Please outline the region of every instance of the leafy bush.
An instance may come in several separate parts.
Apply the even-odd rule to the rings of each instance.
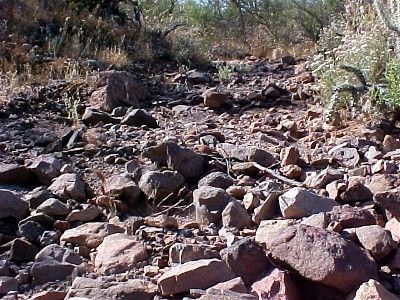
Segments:
[[[395,86],[396,75],[392,65],[396,62],[389,59],[396,54],[392,50],[390,39],[392,34],[377,13],[376,9],[369,4],[360,0],[356,1],[347,1],[345,19],[335,21],[331,26],[323,31],[319,46],[321,53],[315,56],[311,67],[318,80],[322,97],[326,105],[326,120],[337,124],[338,111],[342,111],[345,116],[356,117],[361,111],[370,116],[394,107],[394,97],[389,97],[390,86]],[[364,77],[363,82],[359,79]],[[356,11],[361,10],[361,14]]]

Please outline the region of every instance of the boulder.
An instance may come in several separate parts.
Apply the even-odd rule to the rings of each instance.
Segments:
[[[258,244],[263,245],[264,245],[272,239],[273,239],[276,234],[282,229],[286,228],[294,224],[295,224],[295,220],[291,219],[288,219],[284,220],[267,220],[261,221],[259,226],[256,232],[255,240]]]
[[[265,253],[262,247],[256,244],[252,239],[248,238],[243,238],[227,248],[221,251],[222,258],[233,271],[236,275],[242,278],[243,282],[247,285],[251,284],[259,278],[261,274],[265,272],[269,265],[269,262]]]
[[[205,91],[203,94],[204,105],[209,108],[213,109],[217,109],[223,106],[223,105],[229,98],[229,94],[217,91],[214,87]]]
[[[18,263],[30,261],[34,259],[39,250],[36,246],[26,240],[22,238],[18,238],[14,240],[13,240],[11,244],[10,255],[10,260]]]
[[[28,168],[35,174],[39,182],[43,184],[48,185],[52,182],[52,180],[60,175],[60,171],[62,167],[62,161],[58,159],[52,154],[44,154],[36,158]]]
[[[366,209],[358,207],[354,207],[347,205],[341,206],[335,206],[329,214],[330,220],[339,224],[342,229],[349,228],[359,227],[369,225],[373,225],[377,224],[376,218],[372,212]]]
[[[102,243],[97,247],[97,253],[94,264],[97,271],[100,273],[108,275],[121,273],[135,268],[137,263],[146,260],[148,257],[146,246],[136,240],[135,237],[120,233],[116,233],[105,237]]]
[[[65,299],[86,299],[97,300],[112,299],[153,300],[158,288],[153,284],[140,279],[129,279],[124,282],[117,282],[109,281],[106,285],[102,279],[94,279],[82,277],[76,277],[72,283],[72,285]]]
[[[33,172],[25,166],[14,164],[8,164],[0,162],[0,184],[11,184],[23,186],[27,185],[31,185],[36,183],[37,179]]]
[[[394,217],[399,218],[400,218],[400,189],[396,188],[388,191],[380,192],[376,193],[373,198],[374,202],[375,202],[380,206],[389,211]]]
[[[226,189],[232,185],[233,185],[234,181],[232,177],[231,178],[228,174],[221,172],[212,172],[200,179],[198,183],[198,187],[205,186],[210,186],[219,188],[224,189]]]
[[[280,230],[269,240],[267,240],[265,246],[269,257],[275,264],[284,266],[295,271],[305,278],[337,289],[343,292],[348,293],[362,283],[369,279],[373,279],[377,278],[377,266],[366,250],[362,249],[353,242],[343,239],[339,234],[319,228],[303,225],[294,225]]]
[[[267,151],[253,146],[237,145],[226,143],[219,143],[216,148],[216,149],[221,156],[225,158],[235,159],[242,162],[255,162],[265,167],[269,167],[278,161],[277,160],[276,157],[271,153]]]
[[[160,293],[165,296],[169,295],[173,295],[189,291],[191,289],[206,289],[218,283],[224,282],[234,278],[235,276],[232,270],[223,261],[216,259],[204,259],[193,261],[173,267],[159,278],[157,283]]]
[[[62,235],[60,239],[62,242],[66,242],[78,245],[84,246],[91,249],[99,246],[102,242],[106,236],[116,233],[120,233],[124,232],[124,229],[118,226],[112,224],[101,222],[94,222],[92,223],[87,223],[74,228],[66,230]]]
[[[396,242],[392,238],[391,233],[378,225],[370,225],[356,228],[355,232],[358,239],[362,246],[369,251],[374,258],[379,261],[386,257],[398,247]]]
[[[223,226],[228,228],[230,227],[235,228],[239,230],[241,230],[246,227],[249,227],[252,223],[251,217],[247,212],[240,202],[234,199],[228,203],[222,212],[222,220]]]
[[[115,108],[119,106],[129,106],[138,107],[140,103],[149,98],[150,94],[143,86],[136,81],[132,75],[124,71],[117,71],[113,70],[111,71],[104,71],[99,73],[99,78],[95,85],[95,89],[89,99],[89,101],[93,107],[105,111],[110,112]]]
[[[218,188],[206,186],[203,186],[193,192],[193,201],[196,213],[196,218],[197,222],[203,225],[208,225],[211,223],[219,224],[221,220],[221,214],[224,209],[229,202],[233,200],[233,199],[225,190]]]
[[[339,205],[335,201],[331,199],[326,197],[320,196],[314,193],[303,188],[296,187],[291,189],[279,197],[279,204],[282,215],[286,218],[301,218],[305,217],[322,212],[328,212],[332,210],[334,206]]]
[[[8,190],[0,189],[0,219],[10,217],[12,217],[18,220],[22,219],[28,215],[29,211],[28,203],[24,201],[16,194]]]
[[[140,189],[134,181],[127,177],[119,175],[114,175],[107,179],[107,188],[109,193],[119,199],[123,201],[129,205],[129,207],[134,207],[140,199]]]
[[[155,202],[159,202],[163,201],[167,197],[177,193],[183,185],[185,181],[184,177],[180,173],[173,171],[165,170],[167,171],[149,171],[144,174],[141,178],[139,182],[139,187],[144,193],[148,198],[154,199]]]
[[[69,199],[73,199],[79,201],[85,201],[86,199],[85,188],[85,184],[81,178],[77,174],[73,173],[68,173],[60,176],[55,179],[48,189],[55,195],[65,201]]]
[[[62,247],[56,244],[52,244],[45,247],[36,255],[34,263],[32,266],[30,273],[33,278],[33,282],[36,284],[43,284],[49,282],[53,282],[59,280],[64,280],[70,276],[71,276],[74,271],[83,261],[80,255],[70,249]]]
[[[371,299],[382,300],[398,300],[399,298],[398,296],[390,292],[381,284],[377,281],[373,279],[370,279],[359,287],[355,293],[355,295],[351,295],[345,299],[348,300],[367,300]]]
[[[142,153],[143,156],[149,159],[154,162],[160,167],[167,167],[172,170],[179,172],[187,181],[192,182],[196,180],[203,175],[204,171],[205,164],[205,160],[203,156],[187,148],[180,147],[178,144],[171,142],[165,142],[155,146],[149,147],[145,149]]]
[[[301,299],[298,289],[295,282],[289,273],[285,271],[275,268],[271,271],[261,279],[253,283],[251,287],[251,292],[257,295],[259,300],[297,300]]]
[[[157,120],[144,110],[142,109],[132,109],[134,110],[129,110],[123,119],[122,118],[121,124],[131,126],[139,127],[144,125],[150,128],[157,128],[158,124]]]
[[[299,151],[297,148],[292,146],[292,147],[283,148],[280,154],[281,164],[281,166],[296,165],[297,165],[300,158]]]
[[[85,222],[91,221],[98,217],[101,213],[101,211],[97,206],[91,205],[83,205],[82,209],[76,209],[72,210],[68,216],[66,217],[66,221],[70,222],[74,222],[78,221]]]
[[[65,204],[59,200],[54,198],[51,198],[46,200],[41,204],[37,207],[36,211],[40,213],[43,213],[50,216],[64,216],[68,215],[69,211],[69,207]]]
[[[91,107],[87,107],[82,117],[82,121],[85,125],[90,126],[94,126],[99,123],[101,122],[104,124],[117,124],[121,121],[120,120],[105,112],[96,109]]]
[[[0,276],[0,296],[5,295],[10,292],[12,291],[17,292],[18,290],[18,283],[17,279],[13,278],[14,277]]]

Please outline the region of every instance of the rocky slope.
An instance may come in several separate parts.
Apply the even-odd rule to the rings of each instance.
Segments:
[[[107,71],[100,74],[92,90],[81,88],[85,100],[77,107],[79,122],[74,124],[64,115],[65,105],[59,95],[74,88],[65,84],[35,88],[32,92],[11,97],[0,108],[0,297],[7,299],[234,299],[398,299],[400,294],[400,242],[399,138],[395,130],[390,133],[366,123],[348,122],[346,127],[334,128],[324,124],[316,99],[312,77],[301,62],[289,56],[277,61],[250,59],[239,62],[228,62],[235,71],[226,82],[220,82],[215,66],[207,71],[168,72],[162,68],[152,76],[140,77],[140,69],[124,71]]]

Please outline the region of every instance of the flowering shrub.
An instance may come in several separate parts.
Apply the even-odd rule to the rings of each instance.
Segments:
[[[328,122],[340,123],[344,115],[352,117],[359,116],[361,111],[369,116],[373,116],[383,110],[391,110],[400,108],[400,67],[400,61],[393,58],[400,54],[400,49],[397,45],[400,37],[400,31],[396,33],[397,24],[386,16],[394,16],[395,20],[400,14],[390,14],[394,8],[391,4],[398,1],[391,1],[386,7],[382,7],[379,1],[375,1],[375,5],[368,4],[361,0],[347,2],[344,18],[334,21],[331,26],[327,28],[322,32],[319,44],[320,53],[315,56],[310,66],[319,83],[321,95],[326,105],[325,117]]]

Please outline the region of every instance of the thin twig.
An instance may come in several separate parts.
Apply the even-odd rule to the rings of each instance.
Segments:
[[[276,173],[275,171],[268,168],[264,167],[259,164],[255,162],[253,162],[253,166],[262,171],[266,173],[272,177],[281,181],[287,184],[293,186],[302,187],[305,185],[302,183],[298,182],[294,180],[289,179],[283,176]]]
[[[178,204],[180,204],[186,199],[182,199],[180,200],[176,203],[162,211],[159,212],[151,215],[153,217],[158,216],[165,213],[174,208],[178,206],[180,205]]]

